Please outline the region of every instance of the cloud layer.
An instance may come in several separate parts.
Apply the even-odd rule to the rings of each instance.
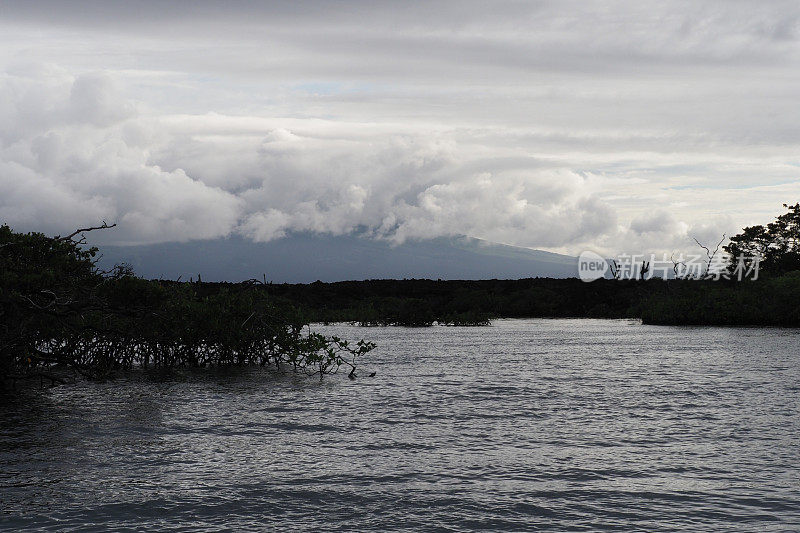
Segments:
[[[669,2],[416,3],[300,2],[255,7],[244,3],[142,3],[134,10],[126,3],[8,3],[5,7],[0,64],[5,65],[0,82],[0,220],[19,228],[57,233],[102,219],[120,224],[106,242],[136,243],[209,239],[237,233],[264,242],[298,230],[340,235],[355,232],[396,242],[460,233],[517,245],[571,252],[592,248],[610,252],[661,251],[690,245],[693,235],[708,242],[745,224],[766,221],[800,195],[798,148],[800,142],[798,8],[794,3],[739,2],[729,4]]]

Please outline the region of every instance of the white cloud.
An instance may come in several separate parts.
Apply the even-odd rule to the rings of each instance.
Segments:
[[[117,221],[121,228],[114,237],[123,242],[147,242],[211,238],[238,232],[259,242],[279,238],[292,231],[344,234],[358,230],[396,242],[447,235],[466,234],[532,246],[560,246],[600,235],[616,222],[610,207],[597,198],[582,176],[565,169],[514,169],[496,174],[477,172],[469,166],[482,159],[461,143],[456,132],[431,132],[421,129],[398,133],[370,124],[339,123],[318,129],[313,121],[289,121],[298,131],[269,118],[260,123],[221,116],[198,122],[135,116],[131,103],[118,99],[107,75],[89,74],[65,81],[43,97],[53,112],[52,118],[3,146],[1,217],[12,224],[58,231],[101,220]]]
[[[121,242],[146,242],[210,238],[226,235],[237,225],[241,201],[235,195],[192,179],[181,169],[166,171],[148,161],[149,149],[126,142],[137,127],[131,105],[115,96],[112,84],[105,75],[90,74],[73,79],[60,75],[56,84],[53,79],[7,77],[3,87],[8,133],[0,147],[0,219],[16,227],[60,234],[76,227],[105,220],[120,224],[114,238]],[[36,128],[25,119],[34,115]],[[35,114],[33,108],[48,111]],[[50,92],[42,91],[41,87],[50,87]]]
[[[461,233],[501,242],[575,253],[587,247],[613,252],[669,250],[769,219],[800,195],[800,111],[795,102],[800,86],[799,7],[793,2],[705,4],[690,2],[459,2],[423,3],[360,2],[220,5],[212,2],[109,4],[83,11],[59,2],[10,2],[0,23],[0,65],[7,65],[0,81],[0,220],[20,228],[58,233],[104,219],[121,227],[101,238],[125,243],[214,238],[237,233],[262,242],[296,230],[341,234],[357,231],[395,242]]]

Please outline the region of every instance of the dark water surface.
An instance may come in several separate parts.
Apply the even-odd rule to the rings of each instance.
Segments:
[[[487,328],[392,328],[318,327],[319,331],[372,339],[380,345],[361,372],[377,371],[377,377],[349,381],[344,375],[318,379],[251,371],[158,382],[137,378],[109,383],[82,383],[4,399],[0,420],[0,528],[58,530],[323,530],[460,531],[493,530],[800,531],[800,336],[798,330],[649,327],[626,321],[562,320],[503,320]]]

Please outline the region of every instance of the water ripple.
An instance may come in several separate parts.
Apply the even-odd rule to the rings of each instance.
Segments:
[[[800,335],[778,329],[657,328],[626,321],[564,320],[503,320],[488,328],[391,328],[319,327],[322,332],[376,340],[379,346],[363,374],[377,370],[377,377],[352,381],[341,375],[321,380],[254,370],[186,374],[181,380],[151,379],[136,374],[112,383],[85,383],[4,397],[0,415],[0,529],[43,531],[129,530],[457,531],[587,531],[610,530],[683,531],[800,531],[800,378]]]

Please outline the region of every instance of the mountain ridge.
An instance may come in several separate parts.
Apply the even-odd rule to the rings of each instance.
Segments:
[[[355,235],[335,236],[304,233],[298,233],[266,243],[258,243],[239,237],[187,242],[126,246],[102,246],[99,264],[104,269],[120,263],[130,264],[138,275],[148,278],[183,279],[200,276],[206,281],[239,281],[255,278],[276,282],[299,283],[373,279],[516,279],[530,277],[574,277],[577,273],[577,257],[495,243],[467,236],[442,237],[421,241],[407,241],[399,245]]]

